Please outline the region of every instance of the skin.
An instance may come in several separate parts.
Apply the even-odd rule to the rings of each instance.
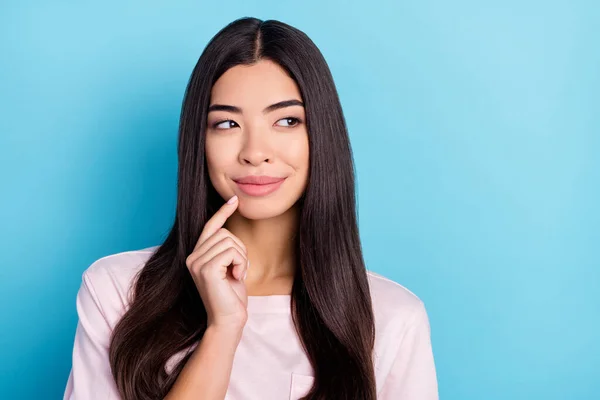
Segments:
[[[298,227],[298,210],[296,203],[306,188],[309,168],[309,146],[303,106],[269,107],[292,99],[301,102],[300,92],[294,81],[275,63],[264,60],[250,66],[236,66],[224,73],[217,81],[211,90],[211,106],[222,105],[237,107],[238,111],[224,110],[209,111],[205,147],[210,179],[217,192],[225,199],[229,199],[206,224],[193,251],[185,261],[207,310],[208,328],[165,399],[223,399],[227,390],[234,356],[247,320],[247,297],[257,295],[290,294],[295,270],[293,237]],[[247,175],[264,175],[287,178],[278,190],[266,196],[256,197],[244,194],[232,179]]]
[[[265,112],[267,107],[285,100],[303,101],[296,84],[279,65],[269,60],[262,60],[250,66],[236,66],[224,73],[212,88],[210,105],[229,105],[241,108],[241,113],[225,111],[210,111],[208,117],[205,149],[210,179],[216,190],[225,200],[236,194],[239,198],[239,205],[236,211],[225,223],[225,227],[245,244],[251,264],[245,284],[249,295],[290,294],[295,269],[292,238],[298,227],[298,211],[295,204],[306,188],[309,168],[309,146],[304,107],[296,105]],[[264,197],[247,196],[232,179],[247,175],[266,175],[287,178],[277,191]],[[296,120],[287,120],[288,116]]]

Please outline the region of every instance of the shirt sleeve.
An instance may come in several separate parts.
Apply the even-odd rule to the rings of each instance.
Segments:
[[[383,384],[382,390],[378,398],[382,400],[438,400],[438,386],[430,336],[430,326],[427,314],[422,301],[411,322],[400,339],[400,344],[392,365],[390,372]]]
[[[92,284],[91,280],[86,271],[82,276],[82,282],[77,294],[76,303],[78,318],[72,356],[72,365],[64,395],[63,400],[93,400],[97,399],[110,400],[116,400],[120,399],[110,368],[108,353],[112,329],[103,311],[102,306]]]

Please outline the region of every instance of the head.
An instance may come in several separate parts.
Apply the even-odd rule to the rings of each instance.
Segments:
[[[211,184],[224,201],[237,194],[240,199],[238,212],[247,219],[263,219],[275,217],[294,207],[306,188],[309,169],[309,143],[303,99],[297,84],[287,71],[276,62],[267,58],[259,59],[249,64],[242,64],[232,67],[219,77],[212,86],[205,133],[205,149],[207,168]],[[274,192],[265,195],[248,193],[243,178],[265,176],[283,180]]]
[[[307,398],[375,400],[375,382],[373,366],[374,322],[367,277],[358,231],[355,198],[353,159],[344,117],[331,73],[320,51],[302,31],[278,21],[243,18],[229,24],[210,40],[195,66],[186,89],[180,119],[178,153],[179,157],[177,210],[173,226],[167,238],[145,265],[136,280],[130,308],[115,327],[110,349],[111,368],[123,399],[162,398],[170,389],[191,353],[167,373],[163,366],[175,354],[188,348],[201,339],[206,329],[206,311],[185,263],[207,221],[233,193],[241,197],[237,212],[249,219],[273,218],[293,209],[299,214],[298,232],[295,237],[297,264],[290,305],[295,328],[314,371],[315,383]],[[285,179],[276,191],[261,197],[248,195],[236,181],[249,175],[264,175]]]

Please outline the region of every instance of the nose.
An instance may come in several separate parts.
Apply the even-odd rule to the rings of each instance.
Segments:
[[[247,126],[244,135],[244,143],[239,155],[241,164],[249,164],[254,166],[258,166],[263,162],[271,163],[273,159],[272,149],[269,142],[269,134],[268,130],[257,125],[252,127]]]

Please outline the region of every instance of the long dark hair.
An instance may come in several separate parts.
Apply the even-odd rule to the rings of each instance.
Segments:
[[[161,399],[168,393],[191,354],[186,355],[169,374],[164,365],[172,355],[186,349],[201,340],[207,326],[206,311],[185,263],[207,221],[224,202],[210,183],[204,152],[207,114],[212,86],[223,73],[233,66],[254,63],[262,59],[272,60],[281,66],[298,85],[305,106],[310,158],[308,185],[300,200],[300,219],[296,238],[298,267],[293,285],[290,305],[294,324],[314,371],[315,383],[305,399],[329,399],[376,400],[376,391],[373,358],[375,332],[372,305],[357,223],[353,159],[345,121],[333,79],[325,60],[316,46],[303,32],[280,21],[242,18],[228,24],[208,43],[193,71],[185,92],[179,125],[177,210],[173,227],[164,242],[149,259],[136,278],[130,307],[114,328],[110,348],[110,366],[120,394],[124,400]]]

